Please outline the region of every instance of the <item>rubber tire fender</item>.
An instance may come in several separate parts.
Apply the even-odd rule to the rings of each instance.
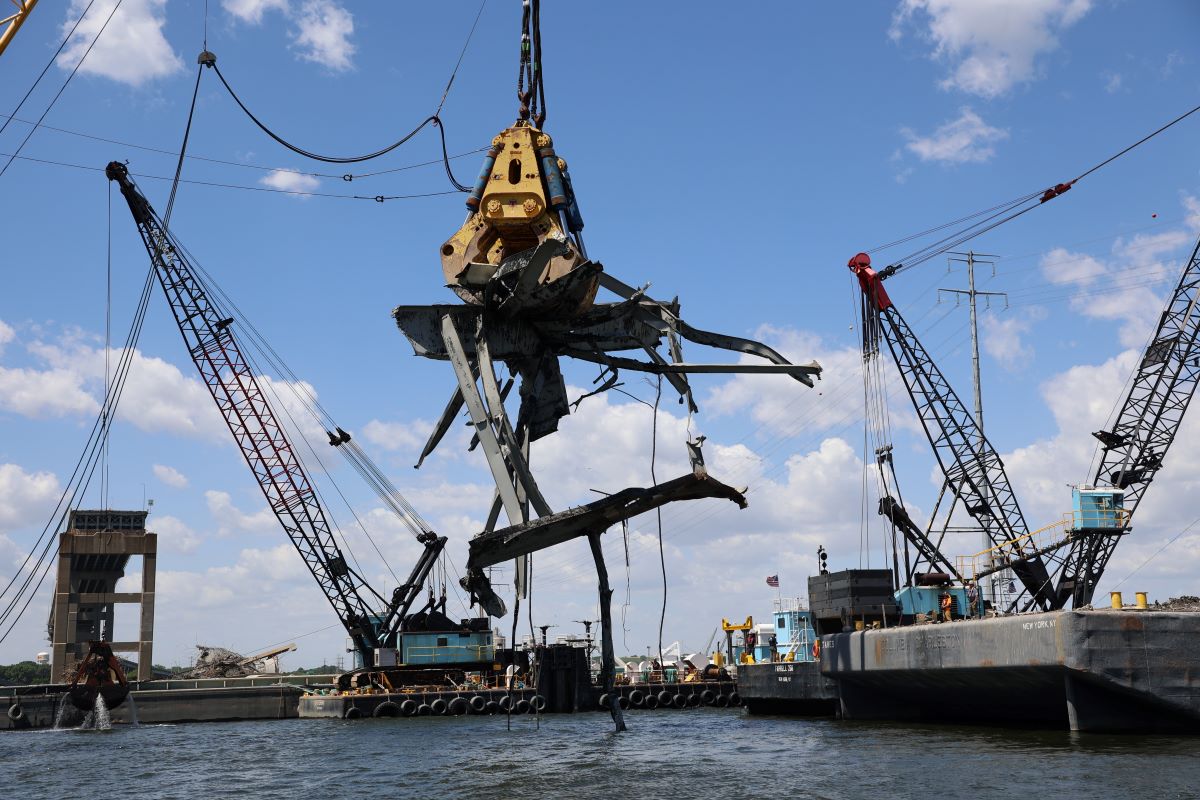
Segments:
[[[430,704],[433,715],[446,715],[448,710],[448,704],[444,699],[439,697]]]
[[[523,697],[516,702],[514,709],[514,713],[519,714],[524,714],[529,712],[530,708],[530,704],[528,700]]]
[[[693,692],[693,693],[686,695],[686,703],[688,707],[697,707],[701,705],[701,699],[699,695]]]
[[[673,698],[671,693],[666,690],[662,690],[657,695],[658,704],[665,707],[670,706]]]
[[[534,695],[530,702],[531,702],[531,708],[538,712],[544,711],[547,705],[546,699],[540,695]]]
[[[652,710],[659,707],[659,702],[656,695],[651,694],[646,697],[644,701],[643,706],[645,709]]]
[[[476,714],[483,714],[487,705],[486,699],[481,695],[476,695],[471,697],[469,704],[471,711]]]
[[[488,700],[485,704],[484,713],[491,715],[496,715],[500,710],[500,706],[495,700]]]
[[[415,715],[418,710],[418,705],[413,699],[404,699],[398,706],[403,717],[410,717]]]
[[[643,707],[647,695],[638,689],[635,689],[629,693],[628,698],[629,705],[635,708],[639,708]]]
[[[447,708],[447,713],[452,716],[463,715],[467,713],[469,708],[467,700],[460,696],[456,696],[449,701]]]
[[[704,689],[699,696],[702,703],[707,706],[713,705],[715,698],[714,693],[709,689]]]
[[[382,703],[375,707],[372,712],[372,716],[376,718],[387,717],[399,717],[401,714],[400,706],[394,702],[389,700]]]
[[[723,708],[729,706],[729,700],[727,696],[723,694],[719,694],[715,696],[713,704],[717,707]]]
[[[13,703],[7,710],[7,715],[10,721],[15,722],[21,722],[25,717],[25,713],[23,707],[18,703]]]
[[[417,716],[429,716],[433,713],[430,705],[423,702],[417,706]]]
[[[671,704],[677,709],[685,708],[688,704],[688,697],[682,694],[675,694],[671,700]]]
[[[739,694],[735,691],[729,695],[729,705],[732,707],[738,707],[742,705],[742,702]]]
[[[343,713],[343,719],[357,719],[363,717],[362,711],[356,706],[348,706]]]

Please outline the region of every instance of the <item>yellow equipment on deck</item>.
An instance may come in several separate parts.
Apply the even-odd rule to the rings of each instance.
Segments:
[[[730,663],[738,663],[733,654],[733,633],[738,631],[745,632],[753,629],[754,625],[752,616],[748,616],[744,624],[732,624],[726,619],[722,618],[722,630],[726,632],[727,646],[727,652]],[[749,662],[745,660],[745,652],[740,663],[753,663],[753,657],[751,653]]]

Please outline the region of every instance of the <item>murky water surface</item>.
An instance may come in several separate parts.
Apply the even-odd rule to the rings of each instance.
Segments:
[[[116,727],[110,731],[39,731],[0,734],[0,798],[223,798],[228,797],[313,798],[548,798],[621,800],[632,797],[683,798],[915,798],[945,800],[960,798],[1144,798],[1148,800],[1200,799],[1200,737],[1124,737],[967,728],[854,723],[748,716],[741,710],[631,711],[627,734],[614,735],[607,716],[593,713],[542,717],[539,730],[531,717],[515,718],[510,732],[503,717],[421,718],[341,721],[313,720]]]

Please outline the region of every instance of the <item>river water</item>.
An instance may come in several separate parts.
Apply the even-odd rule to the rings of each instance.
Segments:
[[[704,709],[628,712],[629,732],[616,736],[606,714],[542,716],[539,729],[533,717],[514,717],[510,732],[503,717],[313,720],[115,727],[112,731],[49,730],[0,734],[0,798],[71,800],[78,798],[155,798],[187,800],[238,797],[317,800],[340,798],[564,798],[568,800],[647,798],[678,800],[701,798],[920,798],[924,800],[1058,798],[1170,800],[1200,798],[1200,737],[1126,737],[954,727],[856,723],[748,716],[742,709]]]

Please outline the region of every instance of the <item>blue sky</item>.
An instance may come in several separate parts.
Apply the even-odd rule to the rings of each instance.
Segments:
[[[550,134],[571,167],[585,217],[589,253],[622,279],[680,299],[692,325],[763,338],[799,360],[820,359],[827,375],[815,391],[777,377],[695,379],[713,474],[751,489],[748,511],[705,503],[664,513],[669,592],[666,637],[698,650],[722,616],[766,615],[773,596],[763,577],[779,572],[785,594],[801,594],[821,543],[837,567],[880,562],[880,524],[868,515],[863,543],[861,385],[847,259],[856,252],[1072,177],[1194,105],[1200,89],[1192,37],[1200,18],[1195,4],[1029,0],[1018,3],[909,0],[870,4],[545,4],[543,25]],[[463,221],[462,196],[370,202],[182,184],[173,217],[175,232],[439,531],[451,536],[458,565],[486,513],[491,479],[460,433],[417,473],[410,466],[453,384],[448,366],[416,359],[388,315],[397,304],[448,302],[436,249]],[[972,243],[1002,258],[983,288],[1011,296],[981,318],[987,431],[1004,457],[1032,525],[1068,510],[1069,483],[1087,480],[1092,430],[1103,424],[1200,226],[1197,120],[1187,121],[1078,184],[1068,195]],[[151,496],[161,545],[156,661],[185,664],[196,642],[248,649],[303,635],[297,665],[335,658],[343,642],[331,613],[267,510],[187,359],[161,296],[155,296],[111,446],[111,505],[137,507]],[[18,159],[0,179],[6,290],[0,298],[0,557],[11,572],[37,535],[82,445],[102,391],[108,187],[102,173]],[[346,5],[335,0],[210,0],[207,41],[229,80],[260,117],[307,149],[360,153],[390,142],[434,110],[478,7],[477,1]],[[204,2],[126,0],[44,125],[169,151],[180,141],[203,36]],[[188,160],[184,179],[259,188],[370,196],[443,192],[449,187],[438,164],[345,182],[340,168],[301,160],[264,137],[208,73],[203,76],[189,153],[237,164]],[[616,393],[585,401],[557,438],[535,445],[533,462],[556,509],[649,480],[651,414],[643,404]],[[514,119],[519,2],[490,0],[442,112],[451,154],[480,149]],[[937,287],[962,287],[965,277],[938,259],[891,279],[888,291],[963,396],[969,392],[966,310],[938,300]],[[1190,421],[1101,588],[1106,591],[1190,523],[1200,430]],[[628,593],[619,531],[606,537],[624,627],[617,649],[636,653],[655,642],[661,598],[654,518],[632,525]],[[585,547],[567,546],[537,559],[532,617],[561,635],[595,614],[594,577]],[[13,109],[85,4],[40,4],[0,61],[0,113]],[[116,157],[145,175],[170,176],[174,157],[42,128],[21,155],[98,168]],[[119,195],[112,219],[114,339],[123,337],[148,262]],[[898,395],[897,470],[918,517],[929,512],[937,488],[927,447]],[[1147,588],[1157,597],[1194,591],[1200,537],[1187,533],[1122,588]],[[418,549],[344,469],[333,473],[398,573],[407,570]],[[18,117],[36,120],[96,32],[112,3],[101,0]],[[659,419],[659,478],[682,472],[687,421],[667,394]],[[0,652],[4,663],[43,650],[47,587]],[[437,135],[429,131],[359,173],[436,159]],[[346,535],[381,588],[393,581],[359,532]],[[592,366],[566,365],[573,396],[591,387]],[[13,153],[30,126],[14,121],[0,137],[0,152]],[[169,183],[142,177],[139,185],[162,211]],[[477,154],[453,160],[460,182],[479,171]],[[650,400],[654,386],[628,375],[624,389]]]

